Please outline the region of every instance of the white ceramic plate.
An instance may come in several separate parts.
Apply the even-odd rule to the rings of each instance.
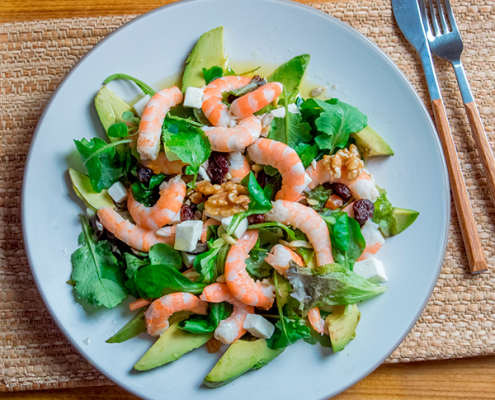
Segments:
[[[431,120],[421,101],[401,72],[386,55],[367,39],[349,26],[318,11],[295,3],[270,0],[200,0],[191,2],[180,2],[154,11],[132,21],[97,45],[73,70],[57,90],[42,115],[30,149],[23,186],[22,215],[25,243],[35,280],[47,306],[59,326],[75,347],[95,366],[113,381],[139,396],[150,399],[252,399],[258,397],[284,399],[324,399],[341,392],[374,370],[400,343],[416,321],[428,300],[438,276],[446,245],[450,206],[447,175],[441,149]],[[307,76],[314,82],[332,87],[329,94],[358,107],[369,116],[369,124],[383,136],[396,152],[394,157],[370,162],[369,166],[380,186],[386,188],[394,205],[420,211],[420,216],[411,228],[388,241],[379,254],[390,280],[388,292],[361,305],[362,318],[357,330],[357,337],[340,353],[332,355],[328,350],[299,341],[263,369],[248,374],[224,387],[212,390],[201,387],[202,379],[218,360],[219,354],[209,354],[203,349],[189,353],[175,363],[144,373],[131,372],[132,366],[152,344],[152,340],[143,335],[122,344],[106,344],[105,340],[131,317],[126,303],[112,310],[98,309],[77,302],[71,287],[65,283],[71,275],[69,256],[77,247],[77,237],[81,230],[77,216],[81,208],[72,192],[66,173],[67,167],[79,161],[72,140],[104,134],[93,106],[93,99],[103,80],[113,73],[124,72],[149,82],[155,82],[180,70],[188,53],[201,34],[221,24],[225,29],[226,49],[230,57],[237,60],[259,59],[279,64],[296,55],[308,52],[312,57]],[[139,93],[133,85],[121,81],[110,84],[113,91],[129,100]]]

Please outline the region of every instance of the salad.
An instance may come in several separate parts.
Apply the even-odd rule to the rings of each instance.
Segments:
[[[387,239],[407,229],[420,213],[392,206],[384,189],[380,188],[364,165],[367,158],[394,155],[389,145],[368,125],[366,116],[358,109],[335,98],[325,99],[325,87],[314,87],[306,99],[299,93],[310,58],[307,54],[295,57],[262,78],[256,70],[241,72],[232,70],[224,53],[223,30],[221,26],[202,35],[187,59],[181,85],[157,90],[137,78],[118,73],[107,78],[95,98],[95,107],[108,137],[74,140],[86,170],[68,169],[74,191],[85,204],[78,249],[71,255],[72,271],[70,281],[78,298],[97,307],[114,308],[131,296],[129,308],[137,313],[107,343],[122,343],[144,332],[158,339],[133,367],[142,372],[174,361],[204,344],[210,353],[229,347],[202,383],[209,387],[222,386],[250,370],[261,368],[298,340],[340,351],[355,337],[360,318],[359,303],[386,292],[387,277],[383,264],[376,255]],[[122,79],[133,81],[143,92],[141,99],[132,105],[119,98],[105,84]]]

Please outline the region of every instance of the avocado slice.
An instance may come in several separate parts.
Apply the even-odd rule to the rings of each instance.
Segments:
[[[345,306],[334,306],[332,313],[326,317],[326,324],[330,337],[333,350],[335,352],[343,350],[347,343],[355,337],[355,331],[360,319],[361,314],[358,310],[357,305],[353,303],[350,314],[345,314]]]
[[[202,68],[208,69],[214,66],[218,66],[225,70],[227,62],[224,50],[223,27],[221,26],[204,33],[200,38],[197,43],[187,58],[182,83],[182,91],[185,92],[188,87],[202,87],[205,83]]]
[[[403,231],[407,228],[416,220],[419,215],[419,212],[410,209],[398,208],[394,207],[393,212],[393,216],[395,219],[395,224],[391,225],[390,232],[391,236],[397,235]]]
[[[129,105],[121,99],[106,86],[103,86],[99,91],[95,98],[95,107],[105,131],[107,131],[111,125],[120,122],[125,122],[122,117],[123,113],[127,111],[131,111],[131,106]],[[112,139],[116,138],[109,138]]]
[[[171,326],[164,332],[154,344],[134,366],[134,369],[141,371],[146,371],[163,365],[179,359],[183,355],[203,345],[213,337],[213,332],[205,334],[195,334],[178,328],[179,322],[187,318],[191,314],[186,312],[175,313],[169,320]]]
[[[121,343],[130,339],[142,333],[146,332],[145,318],[144,315],[146,308],[144,308],[131,318],[131,319],[127,324],[122,327],[119,331],[106,341],[106,343]]]
[[[392,149],[379,134],[370,127],[366,126],[365,128],[358,132],[351,134],[351,136],[355,141],[358,148],[363,157],[367,158],[379,156],[390,156],[394,155],[394,151]]]
[[[95,212],[99,210],[99,208],[108,207],[115,208],[114,202],[105,189],[98,193],[93,190],[89,177],[76,171],[70,167],[68,171],[75,192],[78,197],[84,201],[87,207],[91,208]]]
[[[277,349],[273,350],[268,347],[265,339],[258,339],[260,340],[250,341],[238,340],[233,343],[211,371],[203,380],[203,384],[208,387],[214,388],[219,387],[231,382],[250,370],[255,370],[261,368],[282,353],[286,349]]]

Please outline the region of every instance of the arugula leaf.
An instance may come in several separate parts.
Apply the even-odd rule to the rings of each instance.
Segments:
[[[308,143],[299,143],[295,148],[296,152],[299,156],[303,165],[306,169],[317,156],[319,151],[319,149],[318,145],[314,144],[312,145]]]
[[[152,265],[156,265],[161,264],[180,270],[182,267],[182,258],[180,252],[169,245],[161,243],[159,243],[152,246],[149,251],[149,257]]]
[[[74,140],[76,148],[80,154],[83,161],[87,169],[91,184],[95,192],[99,193],[104,189],[108,189],[124,175],[126,164],[126,155],[122,153],[117,152],[115,147],[133,140],[124,140],[108,144],[103,140],[99,138],[94,138],[89,141],[83,139],[80,141]]]
[[[249,274],[254,277],[259,278],[267,278],[272,275],[273,269],[265,260],[265,259],[268,254],[267,250],[260,248],[259,245],[260,240],[259,239],[254,248],[249,252],[249,257],[246,261],[246,268]]]
[[[291,266],[287,272],[287,277],[293,289],[291,296],[300,302],[299,309],[305,314],[312,308],[316,306],[329,305],[343,305],[354,304],[361,301],[369,299],[386,291],[387,287],[370,282],[364,278],[350,270],[338,264],[330,264],[311,270],[307,268],[298,266],[292,262]]]
[[[281,82],[284,86],[285,94],[281,94],[279,99],[283,99],[287,98],[287,104],[293,103],[299,93],[299,87],[303,79],[305,72],[310,60],[310,54],[304,54],[295,57],[278,67],[267,79],[268,82]]]
[[[208,69],[204,68],[202,68],[202,70],[206,85],[207,85],[216,79],[220,78],[223,76],[224,72],[222,68],[218,66],[214,66]]]
[[[141,203],[147,207],[151,207],[156,204],[159,198],[159,185],[163,182],[165,178],[165,174],[158,174],[152,176],[147,187],[144,183],[139,181],[135,181],[131,186],[132,194],[135,200]]]
[[[304,339],[305,342],[310,344],[315,346],[318,342],[322,347],[331,348],[332,348],[330,337],[327,335],[323,335],[318,332],[311,326],[309,326],[310,332],[310,337]],[[323,319],[323,314],[322,317]]]
[[[276,328],[271,338],[267,339],[267,346],[272,349],[284,348],[290,345],[295,343],[297,340],[302,339],[311,338],[310,328],[300,319],[290,319],[284,316],[283,315],[283,320],[285,324],[285,334],[283,328],[283,324],[281,320],[277,321],[275,325]]]
[[[112,75],[105,79],[104,83],[105,85],[112,81],[112,80],[119,79],[131,80],[133,82],[146,94],[151,96],[151,97],[155,95],[157,93],[151,87],[140,80],[129,75],[120,73],[117,73]]]
[[[367,117],[356,108],[351,106],[336,99],[332,99],[324,101],[316,99],[308,99],[301,104],[301,113],[306,120],[311,122],[316,129],[320,134],[314,138],[321,150],[328,150],[332,153],[339,148],[343,148],[347,145],[351,133],[357,132],[363,129],[367,124]]]
[[[228,318],[231,314],[232,310],[232,305],[226,302],[220,303],[209,303],[209,312],[207,316],[196,315],[186,320],[181,321],[179,324],[179,329],[188,331],[192,333],[201,334],[213,332],[218,326],[221,321]]]
[[[268,138],[274,140],[284,143],[295,149],[301,143],[307,143],[312,139],[311,130],[311,126],[306,122],[302,120],[301,114],[294,114],[290,112],[286,112],[286,116],[283,118],[274,118],[272,122]]]
[[[164,265],[149,265],[140,269],[135,279],[137,289],[142,298],[153,299],[158,298],[167,294],[178,292],[186,292],[196,294],[201,294],[206,284],[193,282],[179,272],[175,268]]]
[[[391,237],[391,230],[396,226],[396,221],[393,214],[394,208],[391,203],[388,199],[387,194],[385,190],[379,188],[380,195],[374,204],[375,208],[373,214],[372,221],[380,226],[381,231],[385,237]]]
[[[248,229],[259,229],[260,231],[260,237],[261,235],[262,230],[269,228],[275,227],[276,228],[280,228],[284,230],[287,236],[287,240],[289,241],[298,240],[298,238],[294,230],[293,230],[289,228],[285,225],[278,222],[272,221],[274,222],[266,222],[257,224],[253,224],[248,226]]]
[[[313,205],[309,206],[317,210],[323,209],[325,205],[332,193],[332,189],[326,189],[324,186],[320,185],[309,191],[304,193],[304,194],[307,199],[310,199],[318,201],[318,204],[313,206]]]
[[[108,308],[112,308],[119,304],[127,296],[124,289],[123,282],[124,275],[115,256],[112,254],[110,241],[100,241],[96,243],[96,238],[93,231],[85,217],[81,215],[80,217],[83,233],[79,238],[79,244],[83,246],[79,248],[71,254],[71,262],[73,270],[71,276],[71,280],[75,287],[78,297],[95,306],[103,306]]]

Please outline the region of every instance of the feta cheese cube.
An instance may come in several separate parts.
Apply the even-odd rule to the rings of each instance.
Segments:
[[[151,98],[149,95],[146,95],[137,102],[133,106],[136,112],[139,116],[140,117],[142,117],[142,115],[146,106]]]
[[[202,107],[203,99],[202,101],[204,91],[201,88],[189,87],[186,90],[185,96],[184,103],[183,102],[184,107],[200,108]]]
[[[234,236],[239,239],[246,231],[248,226],[248,222],[247,218],[243,218],[240,222],[238,226],[233,233]],[[225,230],[226,232],[233,218],[233,216],[228,216],[230,217],[226,217],[221,220],[222,226]]]
[[[383,263],[375,258],[370,256],[364,260],[356,262],[354,265],[353,271],[371,282],[378,283],[383,283],[388,281],[383,265]]]
[[[175,152],[170,151],[168,147],[166,146],[164,146],[164,149],[166,157],[168,161],[177,161],[181,159],[174,153]]]
[[[243,327],[245,329],[254,336],[258,338],[269,339],[273,334],[275,329],[274,325],[263,317],[259,315],[255,314],[247,314],[246,318],[244,322]]]
[[[203,222],[195,220],[190,220],[179,223],[177,226],[176,231],[175,243],[174,248],[177,250],[186,251],[194,251],[201,236],[203,227]]]
[[[181,253],[182,259],[187,268],[191,268],[193,265],[194,261],[197,256],[198,255],[188,253],[182,251]]]
[[[275,117],[280,118],[284,118],[285,116],[285,107],[281,107],[277,109],[271,111],[271,114]],[[300,114],[300,112],[297,106],[293,103],[288,105],[288,111],[291,113],[296,114]]]
[[[199,176],[200,174],[202,178],[207,181],[211,181],[211,180],[206,170],[201,165],[199,168]]]
[[[126,187],[120,182],[116,182],[108,189],[108,193],[112,198],[115,202],[119,203],[124,201],[127,197],[128,193]]]

